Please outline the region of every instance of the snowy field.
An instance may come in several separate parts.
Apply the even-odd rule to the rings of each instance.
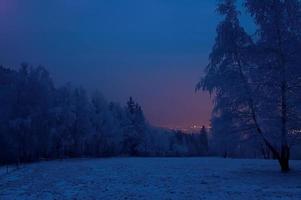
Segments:
[[[226,199],[233,200],[237,199],[250,200],[284,199],[291,200],[296,199],[301,200],[301,161],[292,161],[293,172],[286,174],[279,173],[278,165],[275,161],[255,160],[240,160],[209,158],[111,158],[113,159],[74,160],[43,162],[24,166],[19,170],[6,174],[1,172],[0,179],[0,199],[3,200],[41,200],[45,199],[54,200],[90,200],[97,199],[101,200],[136,199],[148,199],[152,200],[163,199],[165,200],[182,199],[192,200],[197,199],[212,199],[221,200]]]

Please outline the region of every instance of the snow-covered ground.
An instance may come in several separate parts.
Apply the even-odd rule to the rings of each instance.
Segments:
[[[241,160],[210,158],[112,158],[110,159],[92,159],[57,161],[37,163],[24,166],[19,170],[6,174],[1,174],[0,179],[0,200],[28,199],[39,200],[47,199],[54,200],[91,200],[98,199],[102,200],[135,199],[149,199],[156,200],[162,199],[166,200],[171,199],[193,199],[212,199],[221,200],[226,199],[233,200],[238,199],[247,200],[284,199],[291,200],[296,199],[301,200],[301,161],[292,161],[293,172],[286,174],[280,173],[276,161],[254,160]]]

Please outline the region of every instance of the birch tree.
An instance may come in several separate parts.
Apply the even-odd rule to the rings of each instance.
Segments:
[[[301,75],[299,67],[300,61],[298,54],[300,47],[300,5],[299,1],[289,0],[285,1],[279,0],[269,0],[265,1],[253,0],[249,0],[245,1],[245,6],[257,25],[257,30],[255,36],[251,37],[240,24],[239,19],[239,13],[236,8],[235,4],[235,0],[225,0],[218,4],[218,12],[226,18],[218,25],[216,41],[210,56],[210,62],[207,67],[205,75],[197,86],[197,89],[207,90],[213,93],[215,102],[214,117],[223,116],[223,112],[231,113],[232,123],[231,127],[235,127],[242,134],[258,134],[273,154],[278,160],[283,172],[289,171],[290,145],[296,130],[300,130],[299,122],[300,114],[300,85]]]

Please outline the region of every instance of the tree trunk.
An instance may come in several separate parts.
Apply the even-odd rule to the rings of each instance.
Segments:
[[[284,145],[283,147],[282,145],[281,153],[281,157],[280,155],[279,162],[281,167],[281,171],[284,172],[289,172],[290,170],[289,164],[290,154],[290,150],[288,145]]]
[[[264,140],[265,142],[268,147],[271,151],[272,153],[274,158],[276,158],[279,162],[281,169],[281,171],[285,173],[290,171],[289,163],[290,155],[290,149],[288,145],[282,145],[281,149],[281,153],[279,153],[265,138]]]

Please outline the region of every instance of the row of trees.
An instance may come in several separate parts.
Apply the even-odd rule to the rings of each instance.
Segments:
[[[92,156],[114,156],[118,155],[131,156],[164,156],[205,155],[207,151],[207,136],[203,135],[189,135],[179,132],[175,132],[152,127],[146,121],[141,107],[131,98],[124,107],[116,103],[108,102],[98,91],[89,96],[84,89],[72,87],[70,84],[56,89],[48,72],[42,67],[33,68],[23,64],[19,70],[14,70],[0,66],[0,163],[30,162],[42,159],[52,159],[69,157]]]
[[[202,79],[196,88],[206,90],[213,94],[215,105],[212,120],[212,127],[213,136],[220,138],[219,142],[230,141],[234,144],[235,140],[251,141],[255,143],[258,151],[268,149],[274,158],[278,159],[281,168],[284,172],[289,170],[289,160],[291,156],[291,149],[300,141],[301,123],[301,31],[301,4],[299,0],[244,0],[243,6],[256,26],[257,30],[254,34],[250,34],[241,26],[235,0],[222,0],[218,5],[218,11],[225,19],[217,26],[217,35],[210,58],[210,62]]]

